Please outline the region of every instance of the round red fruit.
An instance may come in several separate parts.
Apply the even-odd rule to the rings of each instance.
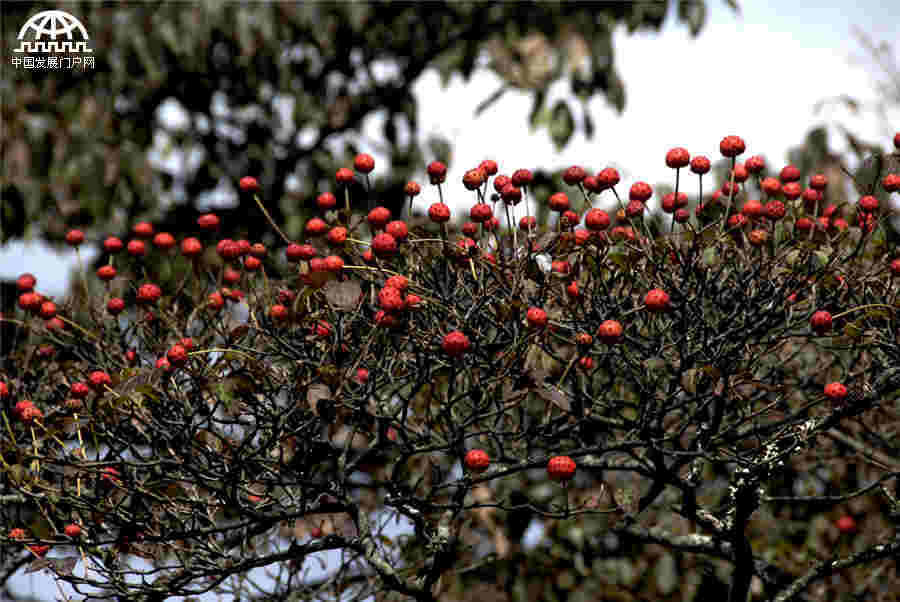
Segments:
[[[426,170],[430,180],[431,184],[436,185],[443,183],[446,178],[447,168],[444,163],[438,161],[434,161],[428,165]]]
[[[724,137],[720,143],[720,151],[723,156],[730,158],[736,157],[744,152],[746,148],[744,141],[740,137],[733,135]]]
[[[431,205],[428,212],[429,217],[433,223],[443,223],[449,221],[450,217],[450,209],[446,204],[438,202]]]
[[[842,534],[854,534],[857,530],[857,524],[855,520],[852,516],[848,515],[844,515],[839,518],[835,523],[835,525]]]
[[[668,310],[670,306],[670,297],[666,292],[660,289],[651,289],[644,298],[645,305],[648,310],[655,313],[664,312]]]
[[[471,345],[470,341],[466,335],[460,331],[456,330],[449,333],[443,337],[442,344],[442,348],[446,353],[452,357],[456,357],[460,356],[468,351]]]
[[[543,309],[535,307],[530,307],[526,314],[526,319],[529,325],[533,328],[542,328],[546,326],[548,321],[548,317],[546,313]]]
[[[374,159],[371,155],[364,153],[359,153],[354,160],[354,169],[361,173],[367,174],[373,171],[375,164]]]
[[[132,227],[132,233],[136,236],[143,239],[150,239],[154,234],[154,227],[148,222],[139,222]]]
[[[204,231],[213,231],[217,230],[220,224],[220,220],[218,216],[212,213],[202,215],[197,218],[196,222],[199,228]]]
[[[396,239],[391,235],[387,233],[380,233],[373,238],[371,248],[374,254],[379,257],[388,257],[396,253],[398,248]]]
[[[838,382],[833,382],[828,384],[824,388],[824,394],[828,399],[837,404],[843,402],[846,398],[848,394],[848,390],[846,386]]]
[[[335,195],[330,192],[323,192],[317,196],[316,201],[317,206],[320,210],[325,211],[332,209],[336,206],[337,202]]]
[[[597,332],[597,334],[601,341],[607,344],[615,344],[621,342],[623,335],[623,327],[617,320],[606,320],[599,325]]]
[[[828,331],[832,328],[832,315],[827,311],[821,310],[815,312],[812,316],[810,322],[811,327],[817,334],[822,334]]]
[[[487,470],[490,464],[490,459],[488,454],[484,450],[478,449],[473,449],[468,451],[465,457],[465,466],[470,472],[477,473],[481,473]]]
[[[576,469],[576,464],[573,459],[567,456],[555,456],[550,459],[547,466],[548,475],[550,479],[559,482],[564,482],[568,481],[574,476]]]
[[[256,178],[249,176],[245,176],[240,179],[239,184],[240,190],[244,192],[254,192],[259,190],[259,184]]]
[[[689,153],[685,148],[679,147],[675,147],[667,152],[666,157],[666,165],[671,168],[678,169],[688,165],[690,161],[690,157]]]
[[[652,187],[648,184],[644,182],[637,182],[632,185],[629,194],[629,200],[636,200],[642,202],[646,202],[652,195]]]

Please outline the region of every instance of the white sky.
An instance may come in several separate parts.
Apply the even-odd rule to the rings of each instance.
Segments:
[[[663,161],[667,150],[677,145],[718,160],[718,143],[724,135],[739,134],[748,143],[746,156],[763,153],[778,170],[786,161],[786,149],[802,142],[808,130],[822,123],[843,123],[863,137],[889,147],[893,132],[900,128],[900,113],[889,116],[896,129],[888,132],[872,116],[854,117],[841,110],[813,116],[813,105],[823,98],[848,93],[866,100],[876,99],[869,68],[851,64],[851,56],[866,57],[850,30],[855,25],[882,41],[900,41],[900,3],[870,0],[819,2],[742,2],[742,17],[735,17],[721,1],[711,0],[708,24],[696,40],[671,19],[660,35],[640,34],[629,36],[621,29],[615,35],[616,64],[626,82],[626,109],[621,118],[599,98],[590,105],[597,129],[593,141],[577,134],[562,152],[555,152],[546,131],[530,134],[527,125],[531,97],[510,92],[477,119],[473,108],[500,85],[491,72],[477,72],[467,86],[457,77],[447,89],[441,89],[437,73],[427,72],[414,87],[419,100],[422,139],[433,133],[444,134],[454,145],[454,159],[447,182],[457,187],[465,170],[490,157],[499,163],[502,174],[518,168],[563,168],[576,163],[598,169],[613,164],[624,175],[620,190],[627,190],[633,181],[643,180],[653,184],[673,180]],[[26,270],[36,274],[41,293],[60,295],[66,290],[75,262],[73,253],[56,254],[37,243],[14,242],[0,249],[0,276],[13,277]],[[39,573],[13,579],[16,590],[36,592],[52,600],[57,592],[48,578]],[[377,117],[367,122],[367,138],[378,139]],[[568,83],[551,92],[550,101],[567,92]],[[833,132],[832,144],[840,150],[839,137]],[[427,182],[423,169],[420,182]]]

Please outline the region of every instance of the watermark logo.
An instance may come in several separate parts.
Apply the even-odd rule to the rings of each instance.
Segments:
[[[48,10],[36,14],[29,18],[20,30],[18,36],[19,46],[15,48],[12,63],[15,68],[22,66],[27,69],[94,68],[93,50],[88,44],[90,38],[84,25],[74,16],[64,11],[56,10]]]

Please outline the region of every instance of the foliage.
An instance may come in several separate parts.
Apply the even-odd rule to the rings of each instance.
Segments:
[[[280,244],[255,249],[204,230],[205,262],[153,247],[148,256],[105,255],[103,260],[138,275],[146,264],[179,266],[180,282],[157,297],[145,278],[116,278],[65,303],[54,323],[41,306],[5,319],[20,326],[23,338],[3,361],[2,524],[23,528],[21,540],[3,532],[3,582],[20,567],[47,568],[91,599],[160,600],[210,591],[252,599],[464,599],[512,596],[517,599],[730,600],[835,600],[850,594],[887,601],[896,590],[900,407],[900,261],[884,235],[885,207],[868,213],[855,203],[830,208],[831,190],[811,206],[785,198],[787,214],[755,215],[746,202],[751,197],[775,202],[785,197],[757,192],[764,172],[688,215],[688,222],[649,228],[633,197],[609,229],[583,230],[551,218],[536,231],[501,229],[487,221],[468,239],[446,224],[414,223],[395,255],[362,240],[386,227],[345,207],[374,206],[368,175],[357,173],[344,203],[323,213],[329,235],[305,236],[317,257],[288,263]],[[528,174],[517,172],[526,200],[511,208],[491,194],[491,169],[484,163],[474,171],[473,200],[488,203],[494,215],[531,213],[549,200],[527,186]],[[577,177],[564,191],[579,215],[617,189],[591,193]],[[578,464],[574,479],[560,485],[547,477],[548,460],[563,454]],[[343,562],[328,573],[309,576],[309,562],[326,550],[341,550]],[[460,468],[469,450],[482,448],[491,460],[485,473]],[[521,536],[537,520],[545,534],[537,548],[523,549]],[[241,191],[263,210],[274,204],[248,179]],[[106,310],[110,297],[126,298],[127,312],[113,319]],[[798,224],[808,211],[822,226],[803,232]],[[35,559],[38,544],[53,546],[47,560]],[[408,526],[401,536],[386,527],[393,521]],[[263,566],[269,579],[256,580],[250,572]],[[81,527],[76,538],[63,533],[69,523]]]
[[[83,228],[94,242],[109,234],[123,235],[131,223],[146,218],[174,234],[184,234],[215,197],[228,199],[223,228],[235,235],[257,240],[270,233],[263,215],[235,193],[233,182],[247,173],[256,176],[266,190],[273,218],[296,237],[314,199],[337,165],[355,154],[364,121],[383,117],[382,139],[366,144],[389,158],[390,166],[375,183],[378,198],[399,199],[404,182],[429,158],[451,160],[449,141],[435,138],[421,145],[413,85],[427,69],[437,69],[445,83],[457,75],[467,80],[478,66],[487,66],[499,76],[504,86],[484,102],[484,108],[510,88],[533,94],[532,124],[547,124],[557,144],[564,145],[580,121],[590,136],[594,127],[582,104],[599,94],[622,111],[626,90],[615,64],[612,31],[623,24],[630,31],[659,29],[665,21],[669,2],[595,3],[527,3],[429,2],[428,9],[408,2],[209,3],[132,3],[127,6],[73,1],[64,8],[83,22],[95,47],[96,67],[85,71],[4,69],[3,212],[2,242],[27,235],[59,244],[69,227]],[[19,28],[39,7],[25,2],[4,4],[3,40],[14,40]],[[677,18],[696,36],[705,21],[704,1],[679,0]],[[563,101],[551,107],[552,120],[537,119],[547,112],[547,90],[553,83],[567,81],[582,107]],[[158,115],[174,102],[186,111],[185,123],[166,122]]]

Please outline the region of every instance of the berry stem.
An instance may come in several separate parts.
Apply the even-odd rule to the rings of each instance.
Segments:
[[[734,182],[735,172],[736,156],[732,157],[731,174],[728,202],[725,213],[723,217],[722,232],[724,232],[727,226],[727,223],[733,202],[734,192],[735,194]]]
[[[253,196],[256,203],[263,213],[269,223],[273,228],[281,237],[286,244],[290,244],[291,242],[275,223],[263,205],[257,194],[254,194]]]

